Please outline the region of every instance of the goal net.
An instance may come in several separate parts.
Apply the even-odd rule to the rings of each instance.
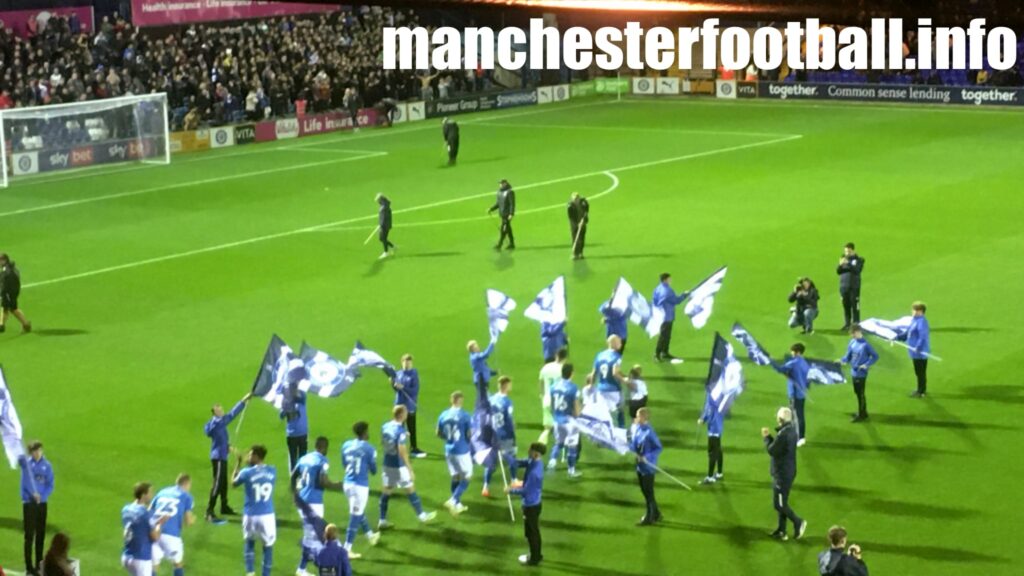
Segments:
[[[0,186],[5,187],[14,179],[51,172],[129,162],[166,164],[170,162],[167,99],[166,94],[159,93],[55,105],[0,110]]]

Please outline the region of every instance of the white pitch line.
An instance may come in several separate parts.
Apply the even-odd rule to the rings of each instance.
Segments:
[[[732,131],[700,130],[665,128],[648,128],[624,126],[602,126],[558,124],[515,123],[493,122],[481,122],[480,125],[486,126],[516,128],[535,128],[544,129],[567,130],[616,131],[646,133],[687,134],[705,135],[754,137],[767,138],[791,136],[796,135],[789,133],[775,133]]]
[[[286,166],[252,172],[246,172],[194,181],[158,186],[149,188],[61,202],[0,213],[0,217],[5,217],[37,212],[113,199],[135,196],[186,187],[211,184],[219,182],[296,170],[326,165],[386,156],[388,152],[375,152],[375,153]]]
[[[24,288],[40,287],[64,282],[183,258],[306,233],[377,218],[378,214],[372,214],[251,238],[217,245],[94,270],[23,285]],[[645,168],[669,163],[689,160],[792,141],[801,138],[801,134],[788,137],[688,154],[669,158],[579,174],[540,182],[517,186],[521,190],[544,186],[591,177],[597,175]],[[398,214],[420,211],[494,195],[494,191],[435,202],[393,211]]]

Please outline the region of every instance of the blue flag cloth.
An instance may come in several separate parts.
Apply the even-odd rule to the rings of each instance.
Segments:
[[[2,367],[0,365],[0,431],[6,455],[12,469],[16,469],[20,458],[25,455],[23,445],[23,430],[9,390],[7,386]]]
[[[350,369],[347,365],[326,353],[303,342],[300,352],[300,357],[304,364],[306,371],[306,376],[299,384],[299,390],[305,393],[327,398],[338,396],[347,390],[355,381],[359,375],[358,371]]]
[[[890,321],[876,318],[871,318],[861,321],[859,324],[863,332],[869,333],[887,340],[894,340],[906,333],[909,329],[913,316],[905,316],[898,319]]]
[[[695,287],[689,294],[689,298],[684,308],[684,312],[691,320],[693,327],[697,329],[703,328],[709,319],[713,309],[715,295],[720,291],[725,276],[728,268],[724,266],[710,276]]]
[[[496,443],[497,439],[493,429],[490,412],[490,405],[478,403],[471,418],[471,432],[470,441],[473,448],[474,459],[479,466],[490,465],[492,459],[497,457]]]
[[[612,417],[607,405],[602,402],[596,402],[585,405],[580,414],[573,421],[573,427],[600,447],[613,450],[622,455],[630,452],[631,448],[627,438],[626,430],[614,426]]]
[[[524,312],[526,318],[545,324],[556,324],[565,323],[567,319],[567,309],[564,276],[560,276],[542,290]]]
[[[731,334],[746,348],[749,359],[757,365],[770,365],[771,359],[769,355],[754,338],[741,324],[737,322],[733,326]]]
[[[357,341],[348,362],[348,368],[351,370],[361,367],[370,367],[382,369],[385,374],[391,378],[396,377],[396,372],[393,366],[389,363],[379,354],[364,347],[361,342]]]
[[[252,389],[253,396],[261,397],[276,408],[286,413],[294,411],[299,382],[306,377],[305,367],[301,359],[294,355],[291,348],[275,334],[269,343]]]
[[[744,388],[744,382],[741,365],[734,355],[733,347],[716,331],[706,388],[706,395],[711,404],[718,413],[725,413],[730,407],[732,403],[742,392]]]
[[[806,359],[809,367],[807,378],[810,383],[811,381],[826,385],[840,384],[846,382],[841,363],[822,360]]]
[[[659,334],[661,325],[664,319],[664,313],[660,308],[651,306],[645,297],[634,289],[624,278],[620,277],[609,302],[609,307],[623,314],[629,313],[631,322],[640,327],[651,337]]]
[[[516,302],[505,294],[496,290],[488,289],[486,293],[489,330],[492,342],[496,342],[499,335],[507,329],[509,315],[516,307]]]

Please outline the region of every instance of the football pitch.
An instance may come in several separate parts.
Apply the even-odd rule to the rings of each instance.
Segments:
[[[520,572],[516,557],[527,551],[521,521],[511,524],[505,499],[480,497],[482,469],[477,468],[464,501],[470,510],[456,520],[440,509],[450,483],[433,425],[454,389],[474,396],[465,342],[488,339],[484,289],[501,289],[521,303],[490,364],[512,378],[520,453],[542,431],[537,376],[542,363],[538,325],[520,314],[538,291],[560,275],[566,276],[572,361],[585,373],[605,340],[597,308],[622,275],[649,296],[662,272],[671,272],[676,290],[687,289],[721,266],[730,267],[708,326],[697,332],[683,318],[676,323],[672,351],[686,360],[680,367],[652,362],[654,343],[632,325],[623,365],[642,364],[649,387],[652,423],[665,445],[661,466],[695,487],[691,493],[659,476],[656,491],[666,521],[658,527],[635,527],[644,509],[632,459],[586,444],[575,480],[563,468],[546,476],[542,522],[545,561],[537,573],[594,575],[703,574],[814,574],[829,525],[843,524],[874,574],[1012,574],[1012,530],[1020,523],[1024,400],[1020,379],[1024,315],[1016,299],[1024,288],[1021,183],[1024,179],[1024,115],[1004,110],[788,103],[594,99],[462,116],[459,165],[447,169],[439,120],[177,156],[169,166],[115,168],[21,181],[0,192],[0,250],[9,252],[22,270],[22,307],[36,326],[23,336],[14,320],[0,337],[0,357],[28,439],[41,439],[58,478],[49,508],[50,532],[66,531],[87,575],[120,574],[121,510],[137,480],[167,487],[179,472],[190,471],[200,520],[210,485],[209,442],[202,430],[214,402],[231,405],[249,390],[271,334],[346,357],[357,339],[395,363],[408,351],[421,374],[420,445],[431,457],[412,462],[425,507],[442,511],[432,525],[420,526],[403,497],[391,502],[389,519],[396,525],[373,549],[357,538],[356,574],[495,574]],[[906,351],[872,340],[882,357],[868,378],[869,423],[849,423],[857,402],[849,384],[811,389],[807,406],[808,445],[801,447],[791,505],[811,526],[804,541],[775,542],[768,461],[759,432],[786,401],[785,377],[743,361],[747,386],[724,425],[725,482],[697,487],[707,468],[705,429],[697,427],[714,335],[740,320],[776,358],[800,340],[813,358],[838,359],[846,347],[835,265],[849,240],[865,258],[862,315],[894,318],[907,314],[912,300],[927,301],[933,349],[927,400],[909,399],[915,380]],[[394,396],[383,375],[372,370],[340,398],[309,400],[310,438],[329,436],[332,480],[342,477],[339,450],[356,420],[367,420],[376,446]],[[301,526],[287,489],[284,427],[271,405],[253,399],[234,445],[266,444],[277,468],[275,574],[295,574]],[[241,528],[235,518],[227,527],[199,522],[184,535],[187,573],[208,576],[243,573]],[[23,569],[18,473],[0,474],[0,566]],[[816,334],[804,337],[786,327],[789,289],[806,274],[823,293]],[[517,190],[516,251],[495,253],[499,220],[485,214],[503,177]],[[565,204],[573,191],[592,201],[586,260],[572,261]],[[393,201],[397,257],[381,261],[374,230],[378,191]],[[348,508],[340,492],[326,495],[326,520],[347,525]],[[366,515],[376,524],[379,476]],[[242,493],[232,489],[230,503],[241,510]]]

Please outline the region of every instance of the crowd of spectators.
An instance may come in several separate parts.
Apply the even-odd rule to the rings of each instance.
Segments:
[[[34,106],[158,92],[168,93],[172,128],[189,128],[292,114],[299,108],[314,112],[343,108],[346,88],[354,88],[362,105],[372,106],[384,98],[402,99],[422,96],[427,91],[431,97],[453,95],[457,91],[483,88],[482,78],[473,73],[439,76],[428,72],[384,71],[380,61],[380,30],[387,25],[419,25],[413,10],[362,6],[314,16],[277,18],[254,22],[198,24],[161,32],[142,31],[117,15],[102,18],[93,34],[87,34],[76,18],[51,17],[31,38],[21,38],[0,25],[0,108]]]

